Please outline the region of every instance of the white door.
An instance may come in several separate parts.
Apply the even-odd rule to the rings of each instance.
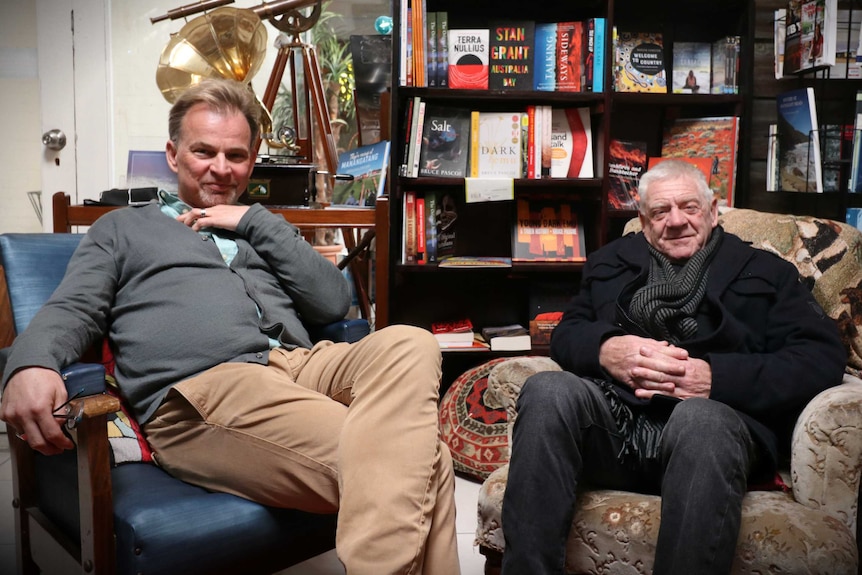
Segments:
[[[66,144],[61,148],[43,144],[41,163],[43,230],[52,231],[51,197],[55,191],[66,191],[77,204],[88,198],[97,198],[100,191],[111,187],[112,139],[110,117],[111,104],[109,33],[110,11],[109,0],[25,0],[36,3],[41,117],[40,135],[63,133]]]

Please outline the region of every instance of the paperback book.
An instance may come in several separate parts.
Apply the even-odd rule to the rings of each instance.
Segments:
[[[823,192],[823,184],[817,116],[813,87],[796,89],[779,94],[776,100],[778,111],[777,146],[780,184],[783,191],[815,192],[819,193]]]
[[[356,207],[375,207],[377,197],[384,193],[388,163],[390,145],[389,141],[382,141],[374,144],[363,146],[339,154],[338,174],[352,176],[351,180],[344,180],[336,179],[332,194],[332,205]]]
[[[534,57],[534,89],[538,91],[556,91],[556,43],[557,27],[556,23],[536,23],[535,28]]]
[[[740,40],[740,36],[728,36],[714,42],[712,46],[712,78],[710,92],[714,94],[738,94],[738,81]]]
[[[552,332],[561,320],[563,313],[572,297],[572,284],[568,282],[552,282],[536,282],[531,284],[529,295],[529,329],[532,347],[549,345]]]
[[[551,113],[551,124],[550,177],[555,178],[593,178],[593,165],[592,138],[589,108],[554,108]]]
[[[856,92],[854,132],[853,137],[853,145],[851,161],[851,174],[848,189],[849,193],[862,193],[862,90]]]
[[[478,112],[478,129],[476,134],[471,133],[471,138],[475,138],[477,146],[477,168],[476,177],[494,177],[517,178],[522,177],[521,140],[522,136],[521,123],[521,112],[483,112]]]
[[[470,140],[470,110],[430,105],[426,107],[419,161],[418,176],[430,177],[464,178],[467,174]]]
[[[531,21],[522,21],[495,21],[490,25],[489,84],[489,89],[524,91],[533,89],[534,63],[535,23]]]
[[[616,92],[644,92],[667,93],[667,78],[663,55],[663,37],[661,33],[627,32],[619,31],[615,53],[614,88]]]
[[[512,243],[512,261],[530,262],[551,261],[580,262],[586,259],[582,224],[578,220],[577,213],[572,205],[563,200],[549,198],[521,197],[516,200],[517,208],[516,221],[513,228]]]
[[[733,116],[680,118],[666,124],[663,135],[661,157],[685,158],[694,157],[708,158],[712,160],[712,175],[710,184],[720,205],[733,207],[736,176],[736,163],[738,136],[738,118]]]
[[[608,198],[609,208],[613,210],[637,210],[639,205],[638,184],[641,175],[647,168],[647,143],[642,141],[629,141],[613,139],[610,141],[608,165],[609,191]]]
[[[789,0],[786,11],[785,20],[784,61],[783,76],[789,76],[799,71],[802,66],[802,46],[801,42],[802,30],[802,0]]]
[[[448,37],[448,83],[450,88],[461,89],[488,89],[489,71],[489,29],[450,29]]]
[[[835,65],[836,60],[837,10],[837,0],[804,0],[801,5],[801,32],[800,36],[801,50],[799,72]]]
[[[693,94],[708,93],[711,79],[711,68],[712,48],[709,42],[674,42],[673,47],[673,62],[672,89],[673,93],[682,93]]]
[[[556,75],[556,91],[582,91],[583,81],[583,59],[582,54],[584,47],[584,27],[583,22],[577,21],[557,22]]]

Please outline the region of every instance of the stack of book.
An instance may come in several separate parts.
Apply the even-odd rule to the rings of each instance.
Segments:
[[[473,330],[473,325],[471,321],[465,318],[460,320],[432,323],[431,328],[432,333],[437,340],[441,349],[460,349],[478,347],[487,348],[487,345],[483,344],[477,340],[477,335]]]
[[[527,351],[531,350],[531,338],[528,330],[520,324],[505,325],[507,326],[489,327],[483,328],[481,333],[484,339],[490,346],[491,351]]]

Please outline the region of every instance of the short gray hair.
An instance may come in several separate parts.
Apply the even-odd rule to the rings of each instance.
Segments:
[[[682,159],[670,159],[660,162],[643,174],[640,178],[638,186],[638,194],[640,199],[639,206],[640,212],[646,215],[649,191],[652,184],[657,181],[674,180],[680,178],[687,178],[691,180],[702,197],[705,208],[714,200],[714,193],[710,188],[702,171],[695,165]]]
[[[169,137],[174,144],[178,144],[181,134],[182,120],[191,108],[198,104],[204,104],[211,109],[220,113],[240,112],[248,122],[251,134],[249,149],[253,148],[260,131],[260,106],[249,85],[234,80],[213,78],[208,78],[185,90],[175,102],[171,108],[169,115]]]

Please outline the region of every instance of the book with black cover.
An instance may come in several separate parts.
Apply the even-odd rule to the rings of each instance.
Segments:
[[[531,21],[521,20],[514,21],[492,21],[490,28],[489,81],[489,88],[521,91],[533,89],[534,63],[535,23]]]
[[[638,182],[641,174],[647,169],[647,143],[642,141],[629,141],[612,139],[610,143],[608,165],[609,189],[608,200],[609,208],[613,210],[637,210],[639,201],[638,191]]]
[[[470,141],[470,110],[428,105],[426,109],[420,154],[418,175],[428,177],[443,177],[462,178],[467,175]]]

